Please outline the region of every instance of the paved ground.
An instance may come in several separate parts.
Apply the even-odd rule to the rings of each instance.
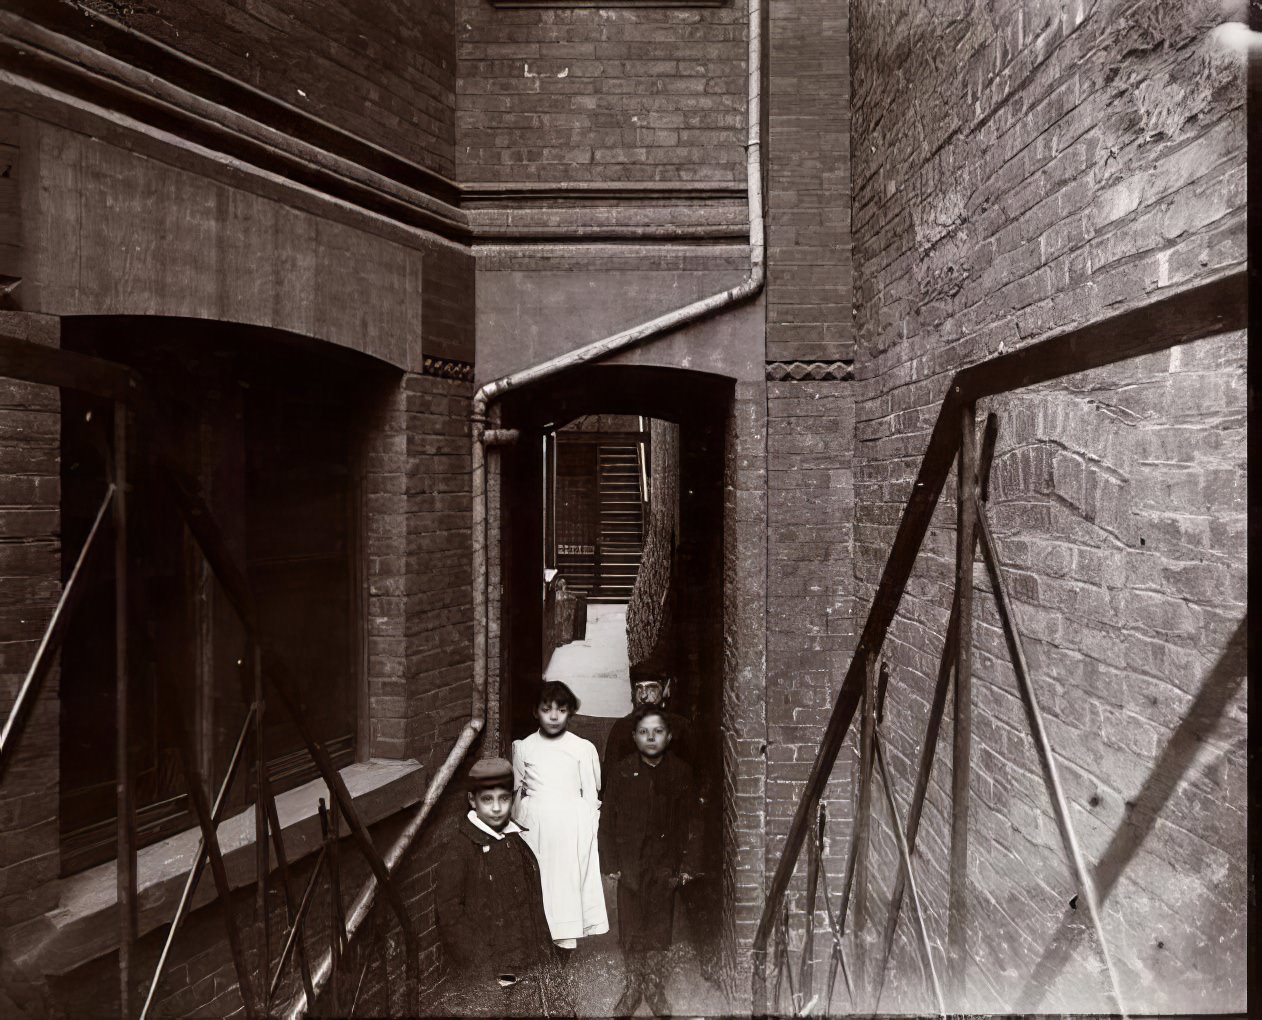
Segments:
[[[556,649],[545,672],[544,680],[559,680],[570,686],[580,700],[580,715],[591,718],[615,719],[625,715],[631,710],[626,632],[626,606],[621,604],[589,604],[587,610],[587,630],[585,640],[572,642]]]
[[[618,945],[616,915],[610,911],[611,930],[609,934],[581,940],[567,970],[575,1000],[574,1014],[578,1017],[610,1017],[622,990],[624,977],[623,957]],[[747,1008],[738,1007],[717,987],[706,980],[683,913],[677,910],[675,943],[667,957],[667,993],[672,1017],[726,1017],[747,1014]],[[500,1016],[504,1014],[503,1000],[496,992],[477,994],[466,988],[456,987],[450,979],[435,991],[428,1008],[421,1009],[422,1016]],[[543,1015],[540,1007],[532,1005],[518,1014],[533,1016]],[[654,1016],[642,1002],[635,1015],[642,1017]],[[611,886],[607,891],[607,901],[612,905],[615,898]]]

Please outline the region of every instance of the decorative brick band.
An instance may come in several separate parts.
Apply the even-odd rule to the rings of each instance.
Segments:
[[[447,359],[423,356],[422,374],[447,379],[471,382],[474,377],[474,365],[469,363]]]
[[[771,381],[849,381],[854,379],[854,371],[853,360],[840,360],[838,361],[775,361],[766,363],[766,380]]]

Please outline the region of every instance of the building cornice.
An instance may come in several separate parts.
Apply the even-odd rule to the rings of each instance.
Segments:
[[[733,243],[748,232],[744,182],[487,182],[459,183],[283,101],[98,13],[42,0],[10,0],[0,15],[0,70],[78,102],[156,129],[175,140],[219,153],[343,202],[458,244],[671,243],[703,246]]]

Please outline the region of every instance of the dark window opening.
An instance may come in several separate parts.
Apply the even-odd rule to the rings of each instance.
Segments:
[[[355,759],[363,652],[361,517],[362,429],[368,407],[390,380],[345,358],[279,341],[267,331],[173,320],[68,320],[65,346],[133,365],[156,395],[183,468],[195,477],[251,583],[266,640],[287,660],[305,721],[339,768]],[[253,684],[244,630],[193,540],[152,474],[142,428],[134,428],[129,461],[129,583],[143,592],[145,634],[134,634],[131,731],[139,846],[193,825],[174,732],[158,706],[157,675],[177,689],[195,757],[211,797],[218,790],[252,698]],[[114,588],[111,534],[104,534],[86,595],[66,630],[61,676],[61,805],[62,871],[67,874],[115,857]],[[106,490],[111,411],[108,405],[67,393],[62,406],[63,577],[68,575]],[[275,697],[267,697],[263,734],[269,775],[275,793],[305,783],[318,774],[289,714]],[[253,797],[252,770],[243,764],[230,794],[229,807],[241,807]]]

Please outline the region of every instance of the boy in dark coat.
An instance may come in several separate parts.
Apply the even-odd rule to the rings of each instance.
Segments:
[[[631,1015],[643,996],[656,1014],[670,1013],[664,990],[664,951],[671,946],[675,890],[696,876],[700,860],[700,806],[690,766],[668,751],[671,741],[670,723],[660,707],[643,704],[633,715],[635,751],[619,760],[606,782],[599,836],[599,852],[603,870],[617,878],[619,937],[627,963],[626,987],[614,1011],[620,1015]]]
[[[479,988],[493,1015],[541,1015],[562,1003],[546,1003],[548,988],[543,987],[543,973],[553,961],[552,942],[544,912],[539,870],[533,852],[521,837],[519,828],[510,818],[513,801],[512,764],[500,757],[478,760],[467,777],[469,810],[449,842],[437,873],[437,920],[441,937],[460,974],[457,983]]]

